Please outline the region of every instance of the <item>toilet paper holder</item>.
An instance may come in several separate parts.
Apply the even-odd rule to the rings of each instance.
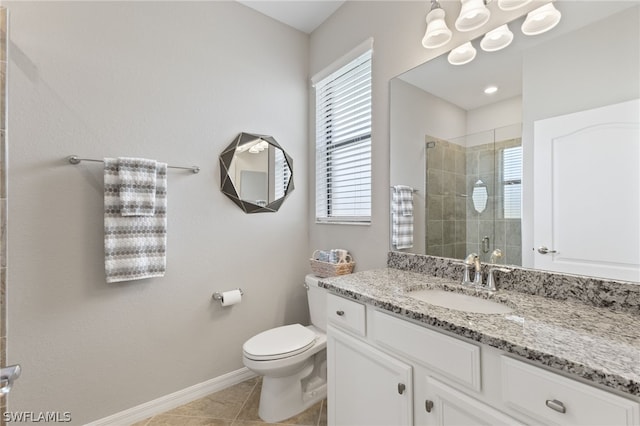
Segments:
[[[214,292],[212,296],[213,299],[217,301],[221,301],[223,299],[222,292]],[[240,293],[240,295],[244,295],[243,291],[241,288],[237,288],[237,289]]]

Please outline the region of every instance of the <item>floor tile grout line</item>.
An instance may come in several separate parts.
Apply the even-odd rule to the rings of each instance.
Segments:
[[[237,421],[239,416],[242,412],[245,407],[248,403],[252,395],[256,388],[260,383],[259,384],[260,380],[256,380],[256,382],[248,393],[247,396],[244,401],[231,423],[232,426]]]
[[[321,420],[324,407],[325,402],[323,399],[321,402],[320,408],[317,419],[316,420],[316,426],[320,426],[320,420]]]

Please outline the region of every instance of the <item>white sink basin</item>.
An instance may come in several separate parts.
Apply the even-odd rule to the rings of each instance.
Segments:
[[[413,291],[407,294],[410,297],[438,306],[456,310],[474,313],[493,314],[504,314],[513,311],[510,307],[501,303],[490,300],[464,294],[448,291],[432,289],[421,290]]]

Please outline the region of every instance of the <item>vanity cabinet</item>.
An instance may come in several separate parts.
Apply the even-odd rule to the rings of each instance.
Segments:
[[[412,425],[413,382],[412,366],[371,346],[359,338],[366,336],[365,305],[329,294],[327,302],[329,321],[327,332],[328,400],[334,402],[328,404],[328,423],[334,425],[357,426],[392,425],[407,426]]]
[[[638,425],[640,421],[639,403],[633,401],[596,388],[513,359],[503,356],[501,360],[502,368],[502,395],[506,404],[521,412],[546,424],[579,425]]]
[[[329,325],[327,346],[328,378],[328,400],[333,402],[328,403],[328,423],[332,425],[357,426],[392,425],[407,426],[412,425],[412,366],[386,354],[340,331]]]
[[[375,425],[510,425],[533,424],[580,425],[640,425],[640,404],[637,398],[626,398],[519,360],[497,349],[438,331],[352,300],[328,294],[327,354],[328,358],[328,425],[370,426]]]
[[[424,378],[427,384],[427,398],[424,403],[425,411],[429,412],[432,416],[426,416],[423,422],[418,421],[419,415],[416,416],[416,424],[443,425],[443,426],[456,425],[484,425],[488,426],[509,425],[517,426],[524,424],[486,404],[479,401],[431,377],[428,376]]]

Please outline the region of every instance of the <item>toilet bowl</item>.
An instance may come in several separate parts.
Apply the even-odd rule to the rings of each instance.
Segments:
[[[247,340],[243,346],[243,364],[257,374],[263,377],[258,415],[266,422],[277,422],[298,414],[326,397],[326,291],[318,285],[318,278],[309,274],[305,279],[312,325],[291,324],[266,330]]]

